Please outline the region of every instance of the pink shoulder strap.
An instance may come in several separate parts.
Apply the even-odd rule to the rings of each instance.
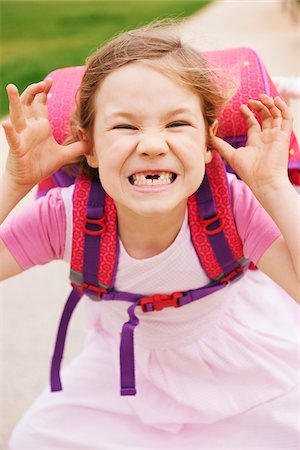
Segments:
[[[223,163],[219,155],[213,151],[213,158],[206,168],[206,175],[201,185],[196,194],[190,197],[188,201],[189,213],[189,220],[192,238],[197,253],[202,266],[210,278],[214,280],[221,280],[225,277],[237,275],[234,272],[245,263],[243,256],[243,247],[235,225],[232,213],[229,189],[224,167]]]
[[[71,265],[71,280],[77,284],[81,285],[84,283],[89,285],[96,281],[95,286],[101,286],[107,289],[113,285],[117,248],[117,222],[116,209],[113,200],[106,194],[98,181],[92,181],[86,177],[78,177],[75,185],[73,201],[73,235]],[[99,254],[98,280],[90,280],[89,275],[94,273],[96,265],[98,261],[89,261],[85,256],[85,246],[89,246],[89,236],[94,236],[98,237],[99,245]]]

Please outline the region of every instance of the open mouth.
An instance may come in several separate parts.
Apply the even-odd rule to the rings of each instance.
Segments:
[[[173,172],[158,171],[152,172],[146,172],[141,172],[133,174],[134,175],[129,176],[129,181],[132,185],[139,186],[163,185],[172,184],[178,176]]]

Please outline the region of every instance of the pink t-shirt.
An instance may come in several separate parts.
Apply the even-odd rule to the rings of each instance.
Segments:
[[[73,191],[73,187],[67,188],[57,188],[50,190],[46,196],[33,202],[29,207],[7,221],[1,228],[0,237],[21,267],[27,269],[35,265],[44,264],[55,259],[70,260],[70,248],[72,240],[72,223],[70,223],[72,216],[70,209]],[[233,177],[230,184],[233,203],[233,211],[238,232],[243,243],[244,255],[256,264],[265,251],[280,234],[278,228],[253,195],[250,190],[245,184]]]

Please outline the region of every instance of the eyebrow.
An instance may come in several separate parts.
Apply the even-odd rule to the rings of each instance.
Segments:
[[[120,116],[127,118],[134,118],[136,117],[134,113],[132,113],[124,111],[116,111],[110,115],[107,116],[107,120],[113,119],[116,117],[122,117]],[[177,108],[175,109],[170,111],[165,115],[165,119],[166,118],[182,113],[189,114],[193,113],[190,109],[184,108]]]

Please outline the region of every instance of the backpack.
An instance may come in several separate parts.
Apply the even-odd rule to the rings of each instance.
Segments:
[[[119,292],[114,289],[114,281],[117,269],[119,252],[117,229],[117,214],[113,199],[107,195],[98,180],[92,180],[85,176],[71,177],[64,170],[60,170],[38,185],[38,196],[44,195],[51,188],[57,186],[68,186],[75,182],[73,201],[73,233],[70,275],[72,290],[64,308],[58,329],[51,367],[50,379],[51,391],[61,391],[60,368],[68,326],[72,313],[80,299],[85,294],[95,301],[105,301],[122,300],[128,302],[128,321],[122,326],[120,348],[120,373],[121,395],[136,395],[134,360],[134,331],[139,322],[135,312],[138,305],[144,313],[162,310],[167,307],[180,307],[206,296],[223,288],[229,283],[238,280],[249,267],[251,263],[244,258],[242,244],[236,229],[231,207],[231,201],[226,172],[234,172],[230,168],[214,150],[212,161],[206,165],[206,171],[202,184],[188,200],[188,216],[192,241],[202,267],[210,279],[209,285],[197,289],[169,294],[157,294],[146,297],[139,293]],[[250,98],[257,98],[262,92],[275,97],[278,93],[257,53],[247,47],[203,53],[212,66],[228,68],[234,66],[239,68],[240,87],[223,111],[219,119],[219,135],[236,148],[246,145],[247,129],[238,108]],[[75,96],[85,69],[84,67],[70,67],[56,70],[49,75],[53,80],[53,85],[48,96],[49,119],[55,139],[61,144],[67,137],[71,114],[75,104]],[[293,184],[300,184],[300,155],[296,137],[292,133],[290,148],[289,175]]]

